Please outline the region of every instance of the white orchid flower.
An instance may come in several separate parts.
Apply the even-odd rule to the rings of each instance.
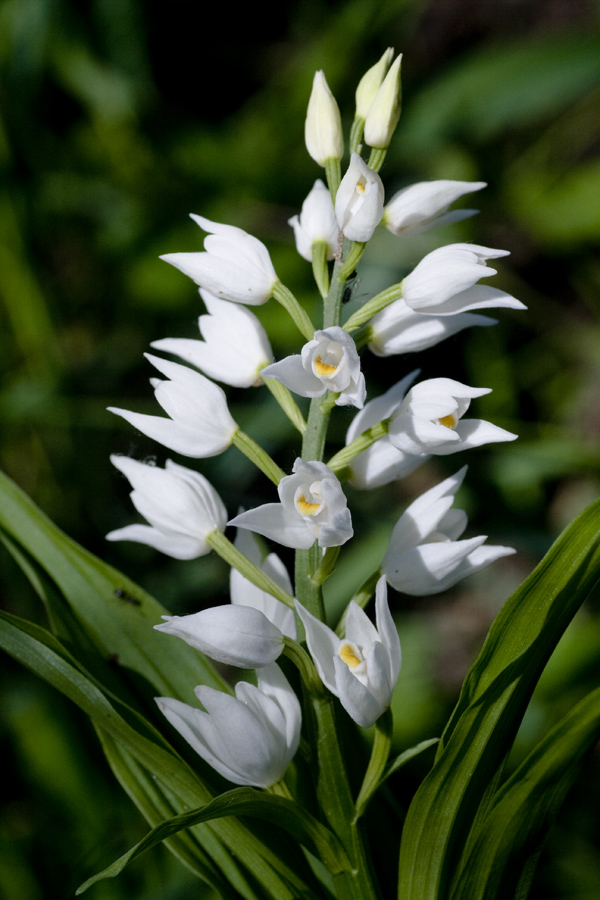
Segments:
[[[281,502],[264,505],[242,513],[230,521],[230,525],[248,529],[276,541],[284,546],[297,549],[307,549],[317,540],[320,547],[340,546],[353,536],[350,512],[340,482],[333,472],[324,463],[317,461],[304,461],[298,457],[294,463],[292,475],[284,477],[279,484],[278,491]]]
[[[344,151],[344,143],[340,111],[337,103],[328,85],[323,71],[319,70],[315,73],[305,121],[305,142],[309,154],[319,165],[324,166],[328,160],[342,159]]]
[[[224,532],[227,519],[227,512],[219,496],[210,484],[202,475],[168,460],[164,469],[137,461],[128,457],[112,455],[111,462],[127,477],[133,488],[130,497],[136,509],[148,521],[149,525],[135,524],[110,532],[106,537],[110,541],[123,540],[134,541],[149,545],[176,559],[192,559],[209,553],[211,548],[206,539],[214,531]]]
[[[420,182],[406,187],[397,192],[385,206],[382,224],[394,234],[411,235],[421,234],[435,227],[459,221],[476,214],[478,210],[466,209],[447,212],[449,205],[465,194],[481,190],[488,185],[484,182],[469,182],[445,180],[427,182]]]
[[[313,340],[304,345],[300,354],[292,355],[263,369],[262,376],[273,378],[281,382],[298,395],[312,398],[321,396],[328,390],[339,395],[335,405],[353,405],[359,408],[363,406],[366,394],[365,379],[360,370],[360,361],[354,340],[344,329],[338,326],[333,326],[324,330],[316,331]]]
[[[401,101],[401,68],[402,54],[400,54],[393,63],[386,75],[371,104],[366,118],[364,130],[364,140],[368,146],[379,149],[383,149],[388,147],[400,117]]]
[[[371,622],[364,611],[354,601],[350,604],[346,617],[346,636],[342,640],[329,628],[305,609],[296,600],[296,608],[305,628],[308,647],[323,683],[340,701],[353,720],[363,727],[371,727],[389,706],[401,666],[401,653],[399,637],[388,607],[386,580],[383,576],[378,582],[376,590],[376,628]]]
[[[497,324],[497,320],[488,317],[470,313],[461,313],[450,316],[445,316],[420,313],[413,311],[401,297],[376,314],[369,322],[369,349],[376,355],[382,357],[412,352],[418,352],[431,347],[466,328],[476,326],[489,326]]]
[[[267,592],[255,586],[236,569],[232,568],[230,574],[230,596],[232,604],[247,606],[260,610],[286,636],[296,640],[296,628],[293,610]],[[293,589],[289,575],[281,559],[274,553],[269,553],[263,561],[258,542],[253,532],[238,528],[235,545],[246,557],[289,594],[293,596]]]
[[[313,243],[320,242],[327,244],[327,259],[332,260],[337,252],[339,230],[331,197],[329,190],[321,180],[317,179],[312,189],[304,201],[300,215],[296,215],[289,219],[288,224],[293,227],[297,251],[305,260],[312,261],[313,255]]]
[[[399,591],[411,595],[419,596],[435,594],[446,590],[468,576],[484,568],[497,559],[514,553],[515,549],[502,546],[483,546],[487,536],[481,536],[465,540],[458,540],[467,526],[467,517],[464,511],[451,509],[456,492],[462,483],[467,469],[466,465],[457,473],[423,494],[408,507],[395,525],[381,568],[388,582]]]
[[[470,387],[448,378],[436,378],[422,382],[411,389],[392,417],[389,427],[388,436],[394,447],[410,454],[430,453],[436,455],[445,455],[489,443],[516,439],[516,435],[483,420],[461,418],[469,407],[471,399],[489,393],[491,389]]]
[[[335,201],[335,211],[339,228],[350,241],[365,242],[369,240],[383,215],[384,188],[379,175],[371,169],[367,165],[357,153],[352,153],[350,165],[340,184]]]
[[[283,776],[299,745],[301,725],[301,710],[299,702],[290,685],[275,662],[257,671],[257,686],[239,681],[235,687],[235,697],[206,686],[195,687],[195,693],[207,712],[171,698],[156,698],[157,705],[168,720],[199,755],[221,775],[234,784],[266,788],[279,781]]]
[[[109,411],[125,419],[139,431],[170,449],[192,458],[202,458],[218,455],[230,446],[238,426],[229,413],[225,394],[219,386],[191,368],[145,353],[147,359],[170,380],[152,379],[156,399],[170,418],[155,416],[109,407]]]
[[[475,309],[496,308],[502,307],[521,310],[526,308],[520,301],[501,290],[476,284],[481,278],[497,274],[496,270],[486,265],[486,259],[507,256],[508,251],[464,243],[458,243],[441,247],[427,254],[402,283],[403,298],[409,307],[418,312],[432,312],[438,315],[453,315]]]
[[[284,647],[283,633],[258,609],[245,605],[226,605],[209,608],[187,616],[163,616],[164,623],[154,626],[156,630],[178,637],[213,660],[241,668],[257,668],[273,663],[280,655]]]
[[[267,335],[258,319],[252,312],[241,305],[217,298],[204,289],[199,290],[208,311],[207,315],[199,316],[198,323],[200,332],[204,340],[169,338],[154,341],[151,346],[162,351],[174,354],[202,371],[212,379],[236,387],[250,387],[260,382],[260,371],[274,357]]]
[[[409,475],[429,458],[428,454],[412,455],[396,448],[391,442],[388,435],[384,435],[350,462],[351,475],[350,480],[353,486],[359,489],[374,489]],[[346,446],[367,429],[390,417],[399,407],[408,389],[420,371],[416,369],[382,395],[370,401],[353,419],[346,436]]]
[[[201,216],[191,214],[191,218],[210,235],[204,239],[204,251],[165,254],[160,258],[179,269],[199,285],[217,297],[248,305],[261,305],[271,297],[278,280],[267,249],[261,241],[237,227],[211,221]]]

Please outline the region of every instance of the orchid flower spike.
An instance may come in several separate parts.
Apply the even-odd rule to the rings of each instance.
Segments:
[[[317,179],[312,189],[304,201],[300,215],[296,215],[289,219],[288,223],[293,229],[298,252],[305,260],[312,261],[313,255],[313,244],[320,242],[327,244],[327,259],[332,260],[337,252],[339,230],[330,192],[321,179]]]
[[[486,186],[486,182],[467,182],[447,180],[415,183],[398,191],[385,206],[382,224],[395,235],[417,235],[435,227],[459,221],[476,214],[478,210],[466,209],[447,212],[449,205],[465,194],[481,190]]]
[[[244,668],[259,668],[275,661],[281,654],[284,644],[283,634],[260,610],[246,605],[225,605],[209,608],[187,616],[163,616],[164,624],[154,625],[155,629],[180,638],[212,659],[224,664]]]
[[[219,386],[191,368],[147,354],[147,359],[170,380],[152,379],[156,398],[170,418],[154,416],[110,407],[110,411],[124,418],[139,431],[170,449],[192,458],[203,458],[218,455],[229,447],[239,427],[229,413],[225,393]]]
[[[385,576],[378,580],[376,591],[376,628],[359,605],[351,601],[346,617],[346,636],[342,640],[327,626],[310,613],[296,601],[296,608],[305,628],[308,647],[318,672],[324,684],[340,701],[353,720],[362,727],[371,727],[389,706],[401,666],[401,653],[399,637],[389,610]]]
[[[164,469],[123,456],[112,456],[111,461],[127,478],[132,486],[131,499],[138,512],[147,519],[150,525],[134,524],[111,532],[106,536],[109,541],[128,540],[149,545],[176,559],[192,559],[209,553],[211,548],[206,538],[215,531],[224,532],[227,518],[227,512],[219,496],[207,480],[199,474],[168,460]]]
[[[304,461],[298,457],[294,463],[292,475],[284,477],[279,484],[278,491],[281,502],[268,504],[244,512],[231,520],[228,524],[248,529],[276,541],[284,546],[299,549],[308,549],[317,540],[320,547],[324,548],[341,545],[353,536],[350,512],[340,482],[333,472],[324,463],[317,461]]]
[[[301,725],[301,710],[299,702],[289,683],[275,662],[257,671],[257,686],[241,681],[235,686],[235,697],[206,686],[195,687],[195,693],[207,712],[171,698],[156,698],[157,706],[169,721],[197,753],[222,776],[234,784],[266,788],[281,780],[299,745]]]
[[[441,247],[427,254],[402,283],[403,299],[410,308],[421,313],[433,312],[437,315],[453,315],[475,309],[501,307],[521,310],[526,308],[521,302],[503,291],[491,287],[475,284],[482,278],[497,274],[496,270],[486,265],[486,259],[506,256],[509,252],[465,243],[458,243]]]
[[[350,464],[351,475],[350,482],[356,489],[371,489],[382,486],[407,476],[426,461],[430,457],[424,454],[412,455],[396,448],[391,442],[388,435],[385,435],[355,457]],[[346,446],[368,429],[389,418],[399,407],[408,389],[420,371],[416,369],[382,395],[368,402],[362,410],[356,414],[347,432]]]
[[[241,305],[217,298],[204,289],[199,290],[209,314],[200,316],[198,322],[200,332],[204,340],[169,338],[154,341],[151,346],[155,348],[177,356],[199,369],[214,380],[236,387],[247,388],[261,383],[260,370],[272,360],[273,355],[267,334],[258,319],[252,312]]]
[[[248,305],[262,305],[271,297],[278,280],[267,249],[261,241],[237,227],[210,221],[204,217],[192,214],[191,218],[210,235],[204,241],[204,252],[172,253],[159,257],[179,269],[199,285],[217,297]]]
[[[335,201],[335,212],[339,228],[350,241],[365,242],[371,238],[375,229],[382,219],[383,212],[384,189],[381,179],[377,173],[370,169],[357,153],[352,153],[350,165],[340,184]]]
[[[257,587],[242,575],[239,570],[232,568],[230,574],[230,603],[254,608],[260,611],[286,636],[296,640],[296,629],[294,613],[292,609],[270,594]],[[293,596],[293,589],[289,575],[281,559],[274,553],[268,554],[263,560],[257,538],[253,532],[243,529],[238,529],[235,545],[245,556],[289,594]]]
[[[468,576],[481,570],[497,559],[514,553],[515,549],[502,546],[483,546],[487,536],[481,536],[465,540],[458,540],[467,526],[467,517],[465,511],[452,509],[455,494],[461,485],[467,470],[466,465],[457,473],[423,494],[408,507],[395,525],[381,568],[387,580],[396,590],[410,595],[421,596],[439,593],[446,590]]]
[[[471,399],[489,393],[491,389],[470,387],[448,378],[434,378],[420,383],[412,388],[391,418],[388,435],[393,446],[406,453],[418,455],[424,453],[438,455],[444,455],[494,442],[514,440],[518,436],[483,420],[462,418],[469,407]]]
[[[298,395],[311,398],[322,396],[328,390],[339,395],[335,401],[336,405],[353,405],[359,408],[363,406],[366,393],[365,379],[360,370],[360,361],[354,340],[344,329],[338,326],[333,326],[327,329],[316,331],[313,340],[304,345],[301,354],[292,355],[263,369],[262,376],[273,378],[281,382]]]

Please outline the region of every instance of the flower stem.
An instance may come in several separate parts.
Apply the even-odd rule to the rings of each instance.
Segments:
[[[325,170],[326,178],[332,199],[335,206],[336,195],[341,181],[341,160],[333,158],[325,161]]]
[[[275,597],[286,605],[294,609],[294,598],[289,594],[244,555],[221,531],[215,530],[206,539],[207,543],[211,546],[213,550],[231,566],[235,568],[255,586]]]
[[[313,574],[311,578],[312,583],[316,585],[322,585],[334,571],[336,562],[340,552],[341,546],[333,546],[327,548],[319,566]]]
[[[367,429],[363,432],[348,445],[333,456],[327,463],[328,467],[337,474],[341,470],[351,462],[354,458],[386,434],[388,433],[390,419],[388,418]]]
[[[320,698],[324,696],[325,692],[324,686],[310,657],[306,651],[297,642],[284,635],[284,644],[283,655],[290,659],[299,671],[303,681],[311,697],[316,698]]]
[[[304,434],[306,427],[306,422],[292,394],[288,388],[280,382],[273,378],[261,376],[266,387],[271,393],[285,414],[300,433]]]
[[[387,148],[371,148],[369,159],[367,164],[369,168],[375,172],[379,172],[385,159],[387,152]]]
[[[360,242],[354,241],[351,246],[350,251],[344,261],[341,269],[337,277],[341,284],[346,281],[354,270],[361,257],[367,242]]]
[[[401,298],[403,292],[402,283],[398,283],[385,290],[368,301],[348,319],[344,326],[345,331],[352,332],[370,320],[373,316],[396,300]]]
[[[312,340],[314,336],[315,328],[310,318],[297,299],[287,287],[278,281],[273,288],[273,295],[278,302],[284,307],[289,314],[300,331],[307,340]]]
[[[391,747],[393,731],[393,719],[391,709],[388,708],[375,724],[375,732],[371,756],[356,803],[356,811],[353,823],[357,822],[364,812],[369,801],[381,782],[389,757]]]
[[[365,123],[365,119],[360,117],[355,117],[351,128],[349,144],[350,146],[350,153],[356,152],[360,153]]]
[[[327,259],[328,249],[328,245],[326,241],[319,240],[312,243],[312,266],[314,278],[322,298],[326,300],[329,290],[329,271]]]
[[[249,459],[277,486],[283,477],[285,477],[285,473],[275,462],[264,449],[239,428],[234,434],[232,443]]]

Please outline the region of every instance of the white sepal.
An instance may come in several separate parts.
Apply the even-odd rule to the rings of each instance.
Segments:
[[[158,417],[115,408],[107,408],[112,412],[124,418],[139,431],[167,447],[188,457],[201,458],[217,455],[229,447],[238,428],[228,409],[225,394],[219,386],[191,368],[145,353],[148,360],[170,380],[153,379],[156,399],[170,418]]]
[[[317,461],[304,461],[298,457],[294,463],[293,474],[282,479],[278,487],[281,502],[268,504],[244,512],[231,520],[229,524],[248,529],[276,541],[284,546],[297,549],[307,549],[317,540],[320,547],[340,546],[353,536],[350,512],[340,482],[333,472],[324,463]]]
[[[210,233],[204,242],[204,252],[172,253],[159,257],[179,269],[198,284],[217,297],[248,305],[261,305],[271,297],[278,279],[266,247],[261,241],[237,227],[214,222],[192,213],[191,217],[204,230]]]
[[[157,349],[174,354],[202,371],[211,378],[234,387],[250,387],[259,382],[260,370],[273,358],[272,350],[265,330],[255,315],[243,306],[217,298],[204,289],[199,290],[208,311],[207,315],[200,316],[198,320],[199,329],[204,340],[168,338],[155,341],[150,345]]]
[[[163,616],[165,623],[154,626],[155,629],[180,638],[212,659],[224,664],[244,668],[259,668],[275,661],[281,654],[284,644],[282,632],[259,609],[246,605],[225,605],[210,608],[185,616]]]
[[[376,628],[371,622],[364,611],[354,602],[350,604],[346,617],[346,635],[342,640],[329,628],[310,613],[296,601],[296,607],[305,628],[308,647],[322,681],[333,694],[338,697],[349,715],[362,727],[370,727],[390,705],[392,694],[400,671],[401,661],[400,641],[389,610],[385,576],[378,580],[376,591]]]
[[[335,201],[335,211],[339,228],[350,241],[365,242],[369,240],[383,215],[384,188],[379,175],[371,169],[367,165],[357,153],[352,153],[350,165],[340,184]]]
[[[317,179],[312,189],[304,201],[300,215],[296,215],[287,221],[293,229],[298,253],[308,261],[312,260],[314,242],[323,242],[327,244],[327,259],[332,260],[337,252],[339,230],[331,197],[329,190],[321,180]]]
[[[411,235],[420,234],[434,227],[463,219],[475,214],[476,210],[458,210],[448,213],[446,212],[450,204],[465,194],[477,191],[486,187],[486,182],[467,182],[447,180],[438,180],[413,184],[398,191],[385,206],[382,223],[394,234]]]
[[[155,698],[159,709],[182,736],[203,759],[225,778],[235,784],[266,788],[280,780],[300,745],[301,709],[297,698],[278,665],[274,663],[257,671],[257,686],[244,682],[238,682],[235,688],[235,697],[206,686],[198,686],[194,691],[207,712],[170,698]]]
[[[106,536],[109,541],[128,540],[147,544],[176,559],[192,559],[209,553],[211,548],[206,539],[213,531],[225,531],[227,512],[219,496],[207,480],[200,474],[167,460],[165,469],[139,462],[128,457],[112,455],[111,462],[127,477],[133,488],[130,497],[135,507],[150,525],[132,525],[111,532]]]
[[[360,370],[360,361],[354,340],[345,330],[338,326],[333,326],[327,329],[316,331],[314,339],[305,344],[300,355],[293,355],[266,367],[262,372],[263,376],[276,379],[301,396],[314,398],[322,395],[328,390],[339,395],[335,405],[353,405],[359,408],[363,406],[366,394],[365,379]]]
[[[237,569],[232,568],[230,574],[230,596],[232,604],[254,607],[259,610],[288,637],[296,640],[296,628],[293,610],[267,592],[260,589],[247,579]],[[257,540],[253,532],[238,528],[235,545],[244,555],[289,594],[293,596],[293,589],[289,575],[283,563],[275,553],[269,553],[263,561]]]
[[[381,568],[388,582],[400,592],[417,596],[435,594],[446,590],[467,576],[481,570],[497,559],[515,552],[512,548],[500,546],[482,546],[487,537],[483,536],[465,540],[458,540],[467,526],[467,516],[463,511],[451,509],[456,492],[462,483],[467,469],[466,465],[457,473],[423,494],[408,507],[395,525]]]
[[[367,347],[376,355],[382,357],[412,352],[418,352],[431,347],[466,328],[476,326],[490,326],[496,324],[497,320],[488,317],[467,313],[452,315],[434,315],[414,312],[401,297],[379,312],[371,319],[369,326],[371,338]]]
[[[341,159],[344,151],[344,144],[340,112],[336,101],[327,83],[323,71],[319,70],[315,74],[305,122],[305,142],[309,154],[319,165],[324,166],[328,160]]]

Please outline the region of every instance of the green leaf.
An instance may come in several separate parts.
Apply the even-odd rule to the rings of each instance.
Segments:
[[[574,708],[540,743],[496,795],[491,810],[480,828],[451,895],[452,900],[481,900],[492,897],[513,897],[518,886],[522,869],[527,866],[531,857],[536,861],[540,846],[579,770],[582,757],[600,738],[600,689],[597,689]]]
[[[157,731],[140,715],[127,707],[116,698],[111,702],[56,638],[41,627],[0,611],[0,647],[63,693],[90,716],[95,726],[101,729],[149,773],[164,796],[176,798],[181,809],[204,806],[213,799],[212,794],[167,744]],[[202,850],[222,871],[238,893],[248,900],[262,900],[266,897],[281,900],[315,895],[307,885],[304,875],[313,883],[306,864],[300,867],[295,857],[290,864],[236,820],[229,819],[224,822],[210,822],[202,825]],[[205,879],[211,884],[212,870],[205,873]],[[263,891],[257,894],[254,886],[258,881]],[[195,864],[202,867],[203,859],[200,855]]]
[[[431,900],[445,895],[467,845],[469,834],[483,798],[491,799],[492,786],[512,745],[522,717],[538,679],[555,646],[577,610],[600,582],[600,504],[600,500],[582,513],[559,538],[536,569],[507,602],[494,621],[480,654],[467,676],[457,705],[442,737],[434,766],[418,790],[409,809],[402,837],[398,896],[405,900]]]
[[[380,784],[391,775],[401,768],[412,759],[423,752],[439,743],[439,737],[425,740],[403,752],[392,761],[386,769],[382,778]]]
[[[97,881],[117,875],[132,861],[147,850],[182,830],[194,825],[221,817],[235,815],[253,816],[266,819],[290,832],[294,837],[323,862],[330,873],[335,874],[351,870],[351,865],[340,843],[332,833],[295,802],[282,797],[261,793],[251,787],[234,789],[221,795],[205,806],[177,816],[163,822],[155,828],[140,842],[110,866],[83,884],[76,893],[81,894]]]
[[[102,657],[132,670],[147,679],[158,694],[190,701],[194,686],[201,683],[224,690],[230,690],[207,659],[180,640],[172,640],[152,628],[167,612],[160,604],[125,576],[85,550],[59,530],[12,481],[0,472],[0,531],[9,537],[7,545],[48,607],[51,623],[62,623],[63,631],[74,631],[73,616],[78,624],[78,636],[85,632],[88,641]],[[61,605],[63,597],[73,615],[69,616]]]

